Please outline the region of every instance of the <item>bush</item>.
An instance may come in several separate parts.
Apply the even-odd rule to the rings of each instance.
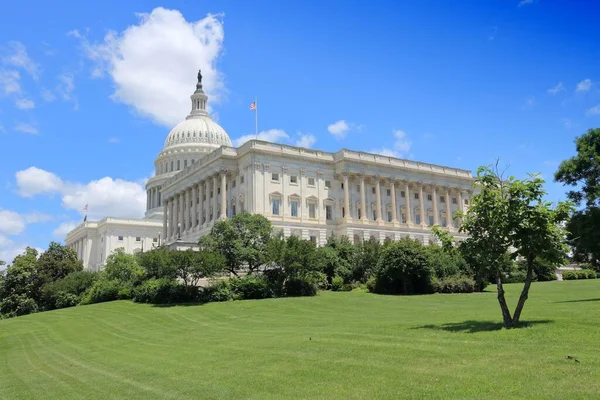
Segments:
[[[342,277],[338,276],[334,276],[332,279],[331,286],[331,290],[334,291],[342,291],[343,289],[344,284],[344,280]]]
[[[470,277],[466,276],[451,276],[442,279],[438,279],[434,280],[434,291],[438,293],[471,293],[475,291],[476,285],[475,280]]]
[[[586,270],[579,271],[582,273],[585,273],[587,279],[595,279],[597,278],[597,274],[594,270],[588,269]]]
[[[134,301],[139,303],[162,304],[176,303],[196,300],[197,296],[183,285],[172,279],[166,278],[153,278],[145,281],[134,290]]]
[[[261,299],[274,297],[271,289],[265,277],[256,275],[249,275],[244,277],[238,278],[238,277],[230,279],[230,287],[235,299],[245,300],[248,299]]]
[[[121,288],[118,282],[107,279],[103,277],[100,279],[96,280],[89,290],[85,294],[82,299],[81,304],[89,304],[105,302],[112,301],[119,299],[119,292]]]
[[[200,302],[220,302],[234,300],[235,295],[231,289],[231,285],[229,279],[223,279],[225,280],[220,280],[213,283],[209,286],[203,289],[200,293]]]
[[[55,307],[58,309],[72,307],[78,304],[80,300],[78,296],[74,294],[65,292],[58,292],[55,298]]]
[[[367,281],[365,285],[367,290],[370,292],[375,292],[376,280],[377,279],[373,276],[367,280]]]
[[[61,279],[43,285],[41,289],[41,301],[42,307],[46,310],[68,307],[78,304],[81,300],[84,293],[92,287],[98,274],[86,271],[73,272]],[[65,295],[70,293],[69,300],[66,300]],[[73,297],[77,299],[73,302]],[[74,302],[76,304],[70,304]]]
[[[317,294],[319,287],[320,283],[320,279],[310,276],[302,276],[298,277],[294,277],[287,280],[284,285],[285,293],[286,296],[313,296]]]
[[[379,261],[374,290],[376,293],[389,294],[416,294],[433,293],[432,283],[433,271],[428,262],[424,248],[418,241],[410,239],[402,239],[402,240],[392,243],[385,247],[382,251],[381,257]]]
[[[588,279],[595,279],[597,278],[597,274],[595,271],[591,270],[587,270],[583,269],[585,270],[581,270],[567,271],[563,272],[563,280],[567,280]]]
[[[574,280],[578,279],[578,276],[577,271],[564,271],[562,275],[564,281],[565,280]]]
[[[526,279],[526,272],[521,270],[513,270],[503,279],[503,283],[524,283]]]
[[[468,273],[468,266],[463,257],[458,254],[458,252],[453,253],[449,253],[442,248],[436,245],[424,247],[427,255],[428,262],[434,272],[436,277],[442,279],[446,277],[455,276],[462,274]]]

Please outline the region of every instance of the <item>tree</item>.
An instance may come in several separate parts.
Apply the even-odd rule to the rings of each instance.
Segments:
[[[546,193],[543,188],[544,180],[532,174],[526,180],[517,180],[512,176],[505,180],[496,165],[495,169],[490,166],[478,168],[475,185],[479,193],[475,194],[467,213],[460,216],[464,218],[460,230],[470,235],[463,243],[462,248],[472,258],[477,255],[478,261],[475,267],[482,267],[495,276],[497,288],[497,295],[503,318],[503,324],[507,329],[518,325],[521,313],[528,296],[533,276],[533,271],[536,255],[548,260],[557,260],[565,256],[565,247],[562,241],[564,233],[560,225],[568,216],[572,205],[568,202],[559,203],[553,210],[552,204],[543,200]],[[525,282],[515,310],[512,317],[507,305],[502,281],[504,276],[505,258],[508,251],[513,259],[520,257],[526,260],[527,270]]]
[[[146,279],[153,278],[163,278],[174,279],[176,275],[175,267],[171,261],[170,252],[166,247],[160,247],[155,249],[137,254],[138,263],[141,265],[144,270]]]
[[[16,256],[12,264],[6,269],[0,285],[0,315],[7,317],[11,317],[29,314],[38,311],[38,305],[34,298],[36,294],[37,266],[37,252],[34,248],[27,247],[24,254]]]
[[[185,251],[170,251],[171,262],[175,270],[177,275],[183,282],[186,287],[190,287],[197,286],[200,279],[213,276],[224,269],[225,260],[221,254],[213,252],[203,249],[199,251],[189,249]]]
[[[346,281],[350,280],[352,273],[352,267],[355,260],[355,248],[349,240],[347,236],[338,237],[332,234],[332,235],[328,237],[324,247],[332,249],[337,256],[337,261],[328,255],[327,260],[331,261],[325,264],[325,268],[323,271],[326,275],[328,282],[330,285],[334,276],[340,276]]]
[[[227,270],[236,276],[246,267],[248,275],[258,271],[268,260],[268,251],[267,247],[272,235],[272,227],[270,221],[261,215],[242,212],[229,219],[217,221],[212,228],[210,235],[203,236],[199,242],[202,247],[210,251],[218,252],[224,257]]]
[[[142,279],[144,272],[140,265],[138,264],[137,257],[131,254],[127,254],[123,248],[117,248],[114,252],[107,257],[104,272],[108,280],[113,280],[122,283],[130,283],[134,285],[139,283]]]
[[[65,277],[72,272],[83,270],[83,264],[78,258],[75,250],[71,248],[52,241],[49,245],[48,249],[40,255],[37,264],[37,287],[38,289],[45,284]]]

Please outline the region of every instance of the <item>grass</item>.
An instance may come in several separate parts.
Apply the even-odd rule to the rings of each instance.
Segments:
[[[381,296],[359,292],[343,293],[324,292],[313,298],[295,298],[221,303],[198,306],[155,307],[123,301],[72,308],[0,321],[0,399],[7,399],[308,399],[402,399],[491,398],[587,399],[600,398],[600,280],[534,283],[524,311],[525,329],[501,330],[499,309],[494,292],[467,295]],[[514,305],[521,285],[507,285],[509,302]],[[567,359],[567,355],[577,358],[580,363]]]

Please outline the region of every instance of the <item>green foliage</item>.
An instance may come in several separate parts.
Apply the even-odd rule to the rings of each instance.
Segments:
[[[268,260],[268,254],[267,247],[271,238],[272,228],[270,221],[261,215],[242,212],[229,219],[217,221],[212,228],[210,235],[203,236],[200,240],[201,246],[207,250],[219,253],[224,257],[226,268],[233,274],[237,276],[243,268],[247,268],[248,274],[258,271]]]
[[[290,297],[303,296],[315,296],[320,288],[324,283],[325,276],[320,274],[313,275],[309,275],[293,277],[285,281],[284,290],[285,288],[285,295]]]
[[[196,251],[189,249],[185,251],[171,251],[169,256],[170,262],[176,272],[176,276],[182,280],[184,285],[188,287],[194,287],[198,285],[200,279],[214,276],[223,271],[225,264],[224,257],[218,253],[203,249]]]
[[[590,279],[596,279],[598,274],[595,271],[591,270],[581,269],[583,270],[566,271],[562,273],[563,280],[569,280]]]
[[[261,299],[274,297],[273,290],[270,288],[268,280],[264,276],[256,275],[249,275],[242,277],[234,277],[229,280],[229,286],[236,300]]]
[[[38,311],[38,305],[36,301],[38,287],[37,266],[37,251],[28,246],[24,254],[16,256],[12,264],[5,270],[0,287],[0,314],[6,317],[11,317],[29,314]]]
[[[446,277],[463,274],[468,274],[472,275],[472,272],[462,256],[456,251],[449,251],[443,247],[441,247],[434,245],[424,247],[428,262],[434,272],[436,277],[442,279]]]
[[[207,287],[203,288],[200,294],[200,302],[220,302],[234,300],[235,296],[232,290],[230,280],[225,278],[224,280],[217,280]]]
[[[101,275],[95,280],[93,284],[85,294],[82,299],[81,304],[90,304],[99,303],[117,300],[119,299],[119,292],[124,286],[115,280],[108,280],[105,275]]]
[[[196,288],[190,288],[180,284],[176,280],[165,278],[152,278],[145,281],[134,290],[134,301],[140,303],[163,304],[179,303],[184,302],[197,300],[198,296],[198,292]]]
[[[434,292],[439,293],[471,293],[475,291],[476,287],[476,283],[474,279],[470,277],[466,276],[448,276],[441,279],[434,279],[433,284],[433,288]]]
[[[334,291],[342,291],[344,287],[344,280],[342,277],[336,276],[334,277],[333,278],[331,284],[331,290]]]
[[[560,264],[556,264],[544,259],[540,257],[535,257],[533,265],[533,274],[532,281],[550,281],[557,280],[556,269]],[[517,269],[522,272],[525,277],[527,273],[527,264],[526,260],[519,260],[516,264]]]
[[[46,310],[50,310],[58,308],[63,308],[65,305],[70,306],[78,304],[86,290],[92,286],[97,274],[86,271],[75,271],[63,278],[46,284],[41,288],[41,306]]]
[[[411,239],[406,238],[399,241],[395,242],[384,248],[379,263],[374,290],[376,293],[393,294],[418,294],[431,293],[433,289],[432,284],[433,271],[428,262],[425,250],[419,242]]]
[[[159,248],[148,251],[138,253],[137,258],[139,265],[144,269],[145,279],[154,278],[166,278],[175,279],[177,275],[177,272],[170,256],[171,252],[165,247],[159,247]]]
[[[75,250],[71,248],[52,241],[47,250],[40,255],[37,268],[37,278],[39,287],[46,283],[55,281],[63,278],[70,274],[70,273],[83,270],[82,262],[78,259]]]
[[[138,263],[136,255],[126,254],[123,248],[119,248],[107,257],[104,272],[108,280],[113,280],[120,283],[129,283],[135,285],[139,284],[141,282],[144,275],[144,270]]]
[[[353,281],[364,283],[371,277],[375,275],[378,262],[381,255],[382,248],[386,245],[392,242],[388,242],[382,246],[378,240],[372,238],[363,242],[362,242],[355,246],[352,268],[351,279]]]
[[[354,262],[355,252],[355,247],[346,236],[339,237],[332,235],[326,240],[325,248],[330,249],[331,250],[321,250],[321,255],[325,258],[322,262],[322,271],[326,276],[330,284],[334,276],[342,276],[346,282],[350,281],[352,274],[352,267]]]

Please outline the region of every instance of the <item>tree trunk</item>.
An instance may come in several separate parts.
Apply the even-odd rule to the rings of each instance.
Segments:
[[[502,313],[503,319],[503,323],[505,328],[512,328],[512,319],[506,301],[505,296],[505,292],[503,288],[500,271],[497,276],[497,296],[498,300]]]
[[[528,294],[532,281],[533,268],[534,258],[533,256],[527,256],[527,271],[526,280],[514,313],[512,321],[512,326],[517,326],[520,318],[521,313],[525,303],[528,298]]]

